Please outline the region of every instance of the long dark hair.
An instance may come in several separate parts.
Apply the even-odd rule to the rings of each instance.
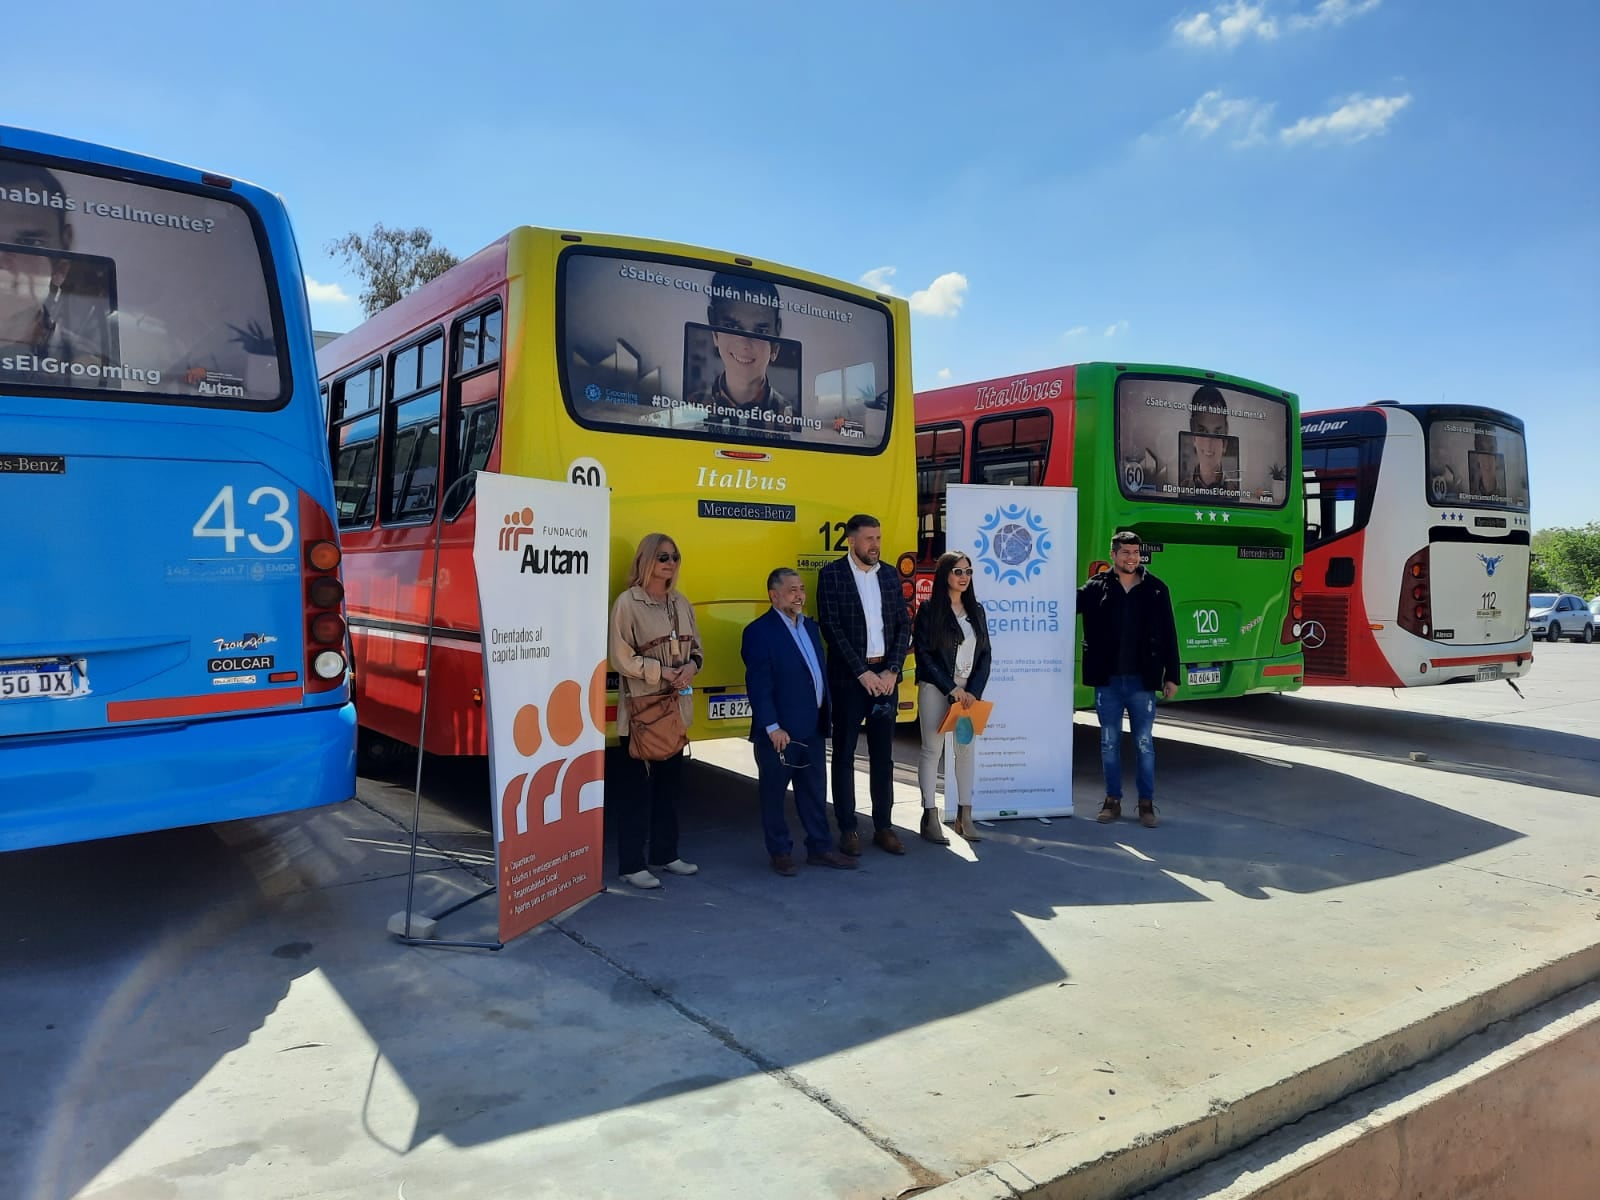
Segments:
[[[941,555],[937,562],[931,595],[923,603],[923,607],[931,609],[928,618],[931,624],[931,645],[939,655],[952,661],[961,638],[960,629],[949,599],[949,580],[952,569],[964,560],[971,567],[972,561],[969,555],[957,550],[950,550]],[[980,647],[987,635],[984,614],[975,592],[976,574],[969,576],[970,583],[963,600],[964,609]]]

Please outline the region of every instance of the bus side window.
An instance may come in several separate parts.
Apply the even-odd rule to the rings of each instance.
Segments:
[[[383,518],[386,524],[431,519],[438,501],[443,353],[443,336],[438,334],[394,354],[392,361],[391,398],[386,410],[386,487]]]
[[[376,478],[380,424],[377,408],[382,392],[382,364],[370,364],[333,383],[330,389],[331,453],[334,476],[336,519],[340,529],[360,528],[370,525],[376,510]]]
[[[476,490],[470,482],[456,487],[457,482],[488,466],[494,448],[499,416],[499,372],[496,368],[501,354],[502,312],[497,306],[460,318],[454,326],[450,414],[446,455],[447,468],[445,520],[454,521],[464,512]]]
[[[1043,483],[1051,426],[1051,414],[1046,410],[1022,415],[985,418],[976,424],[973,455],[973,481],[985,484],[1039,485]]]
[[[935,559],[946,550],[946,489],[950,483],[961,483],[961,468],[964,452],[965,431],[960,425],[920,428],[916,434],[917,482],[919,525],[919,556],[924,560]]]

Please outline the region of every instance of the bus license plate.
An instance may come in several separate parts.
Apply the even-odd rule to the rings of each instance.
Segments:
[[[85,659],[36,659],[0,661],[0,699],[71,698],[88,694],[89,690]]]
[[[1476,681],[1493,681],[1503,677],[1503,664],[1491,664],[1478,667],[1476,673]]]
[[[710,720],[747,719],[751,717],[752,711],[748,695],[719,695],[710,697],[708,701],[708,716]]]
[[[1219,685],[1222,681],[1222,673],[1220,667],[1208,666],[1201,667],[1189,667],[1187,674],[1188,685],[1192,687],[1211,685]]]

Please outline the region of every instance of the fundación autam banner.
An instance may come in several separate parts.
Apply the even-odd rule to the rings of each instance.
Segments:
[[[992,668],[984,696],[994,707],[983,733],[976,738],[973,816],[984,819],[1071,815],[1073,689],[1075,669],[1077,491],[1071,488],[950,484],[947,490],[947,548],[967,554],[974,568],[973,589],[985,611],[991,638]]]
[[[506,942],[602,890],[609,550],[609,491],[570,483],[478,472],[474,557],[480,605],[501,942]]]

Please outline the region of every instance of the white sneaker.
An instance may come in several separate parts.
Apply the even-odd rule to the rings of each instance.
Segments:
[[[699,869],[697,865],[685,861],[680,858],[669,863],[661,865],[658,868],[674,875],[683,876],[690,876],[696,874]]]
[[[660,880],[648,870],[643,870],[630,874],[624,874],[622,877],[624,881],[637,888],[646,890],[660,888],[662,885]]]

